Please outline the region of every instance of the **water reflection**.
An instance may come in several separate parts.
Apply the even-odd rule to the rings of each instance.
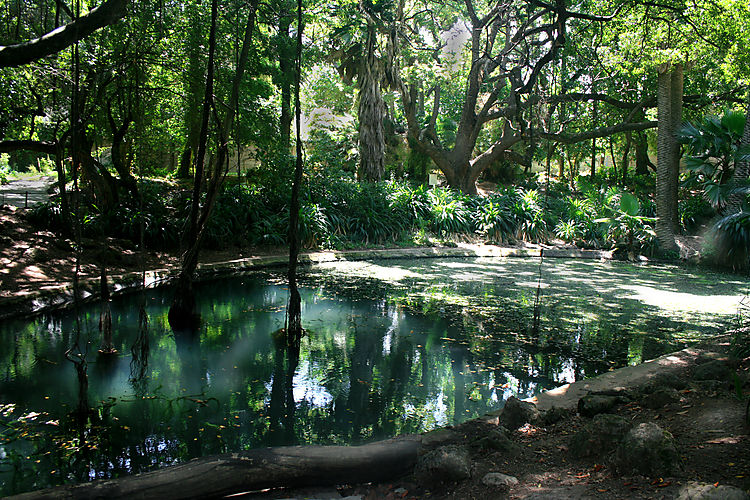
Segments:
[[[470,259],[453,261],[386,262],[368,265],[353,263],[312,268],[303,280],[303,317],[307,332],[299,351],[290,351],[275,333],[283,326],[286,291],[271,274],[198,285],[202,323],[198,330],[171,332],[166,321],[171,294],[166,290],[150,291],[145,306],[149,324],[140,313],[141,297],[122,298],[111,303],[112,343],[119,356],[92,357],[88,362],[90,419],[83,428],[68,417],[79,401],[75,368],[63,355],[73,342],[74,318],[68,314],[48,315],[29,322],[12,320],[0,326],[0,421],[0,495],[62,483],[143,471],[204,455],[261,446],[313,443],[357,443],[459,422],[501,406],[510,395],[529,396],[541,390],[676,349],[730,319],[726,316],[680,312],[634,299],[628,286],[653,286],[663,280],[665,290],[706,296],[711,293],[730,296],[745,284],[738,282],[721,289],[705,275],[685,276],[661,267],[644,272],[587,263],[553,262],[543,274],[546,286],[539,312],[539,329],[531,328],[536,288],[525,286],[536,276],[537,262]],[[98,307],[81,310],[81,340],[92,353],[100,343]],[[695,281],[688,293],[680,283]]]

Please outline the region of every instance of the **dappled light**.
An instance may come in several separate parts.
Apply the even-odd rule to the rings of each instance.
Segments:
[[[747,286],[742,280],[705,272],[688,272],[672,266],[636,266],[620,263],[545,259],[540,270],[538,259],[478,258],[331,262],[310,266],[300,278],[304,335],[297,360],[282,347],[286,288],[274,271],[197,285],[202,324],[197,332],[171,332],[166,317],[170,294],[160,288],[149,292],[147,303],[151,352],[144,380],[131,380],[129,345],[137,330],[135,298],[125,297],[112,302],[113,344],[122,355],[112,361],[90,360],[90,397],[104,421],[92,439],[96,447],[92,478],[120,471],[130,473],[213,453],[272,445],[315,443],[354,444],[461,422],[501,407],[510,396],[524,398],[625,365],[634,365],[690,344],[733,320],[732,302]],[[0,392],[16,405],[0,418],[18,432],[2,446],[7,450],[34,449],[42,458],[32,466],[18,453],[13,463],[36,470],[76,470],[76,465],[66,463],[68,452],[55,444],[73,439],[66,412],[75,406],[76,392],[71,364],[62,361],[73,330],[73,316],[63,312],[28,321],[10,321],[0,326],[0,356],[6,369]],[[83,334],[90,346],[99,346],[97,307],[82,309]],[[541,286],[539,329],[531,328],[537,286]],[[110,452],[126,458],[115,463],[108,458]],[[0,469],[0,477],[17,474]],[[550,394],[565,395],[565,387]],[[39,419],[19,418],[38,413]]]
[[[634,292],[626,298],[642,301],[644,304],[675,312],[682,311],[687,312],[723,315],[732,315],[736,314],[740,302],[745,295],[741,294],[733,295],[701,295],[661,290],[653,287],[638,285],[622,285],[622,289]]]

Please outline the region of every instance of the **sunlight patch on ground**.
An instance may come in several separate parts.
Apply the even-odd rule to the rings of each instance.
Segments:
[[[727,315],[732,315],[736,314],[742,295],[697,295],[688,293],[667,291],[640,285],[622,285],[621,288],[635,293],[626,297],[631,299],[638,300],[648,305],[674,311],[685,311]]]
[[[383,266],[366,262],[340,262],[322,263],[317,266],[321,268],[354,277],[367,278],[369,277],[388,282],[398,282],[408,278],[419,278],[421,275],[412,271],[393,266]]]

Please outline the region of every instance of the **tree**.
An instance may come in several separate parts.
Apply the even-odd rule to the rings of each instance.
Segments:
[[[529,115],[543,97],[535,91],[549,76],[550,64],[555,61],[574,29],[569,22],[574,19],[576,24],[605,22],[615,16],[597,16],[569,10],[564,1],[553,4],[535,1],[512,4],[494,2],[481,12],[472,0],[465,0],[460,11],[470,32],[464,88],[454,138],[450,141],[442,140],[436,127],[438,115],[442,112],[441,87],[436,84],[431,91],[433,101],[430,120],[421,121],[418,112],[418,84],[414,71],[394,70],[392,74],[400,94],[409,135],[414,144],[429,156],[445,175],[449,185],[466,193],[476,193],[476,180],[487,167],[499,159],[528,163],[531,159],[517,149],[524,142],[541,138],[564,143],[586,141],[620,132],[643,130],[655,126],[654,122],[631,122],[627,118],[619,124],[591,129],[577,134],[568,134],[539,129]],[[630,110],[639,106],[600,94],[564,92],[544,99],[553,107],[561,103],[597,100]],[[395,52],[402,48],[401,61],[416,57],[403,41],[407,40],[414,46],[419,26],[407,28],[403,2],[401,2],[397,36],[392,37]],[[480,140],[489,123],[498,120],[491,141]],[[477,151],[478,144],[486,142],[486,146]],[[438,54],[442,48],[433,46]]]
[[[302,50],[302,43],[304,27],[302,16],[302,0],[297,0],[297,41],[294,84],[296,136],[296,157],[290,205],[289,232],[289,262],[287,275],[290,293],[286,325],[287,344],[291,349],[290,359],[298,359],[300,342],[302,334],[301,315],[301,299],[297,285],[297,262],[300,246],[299,225],[300,193],[303,171],[303,162],[301,132],[301,108],[300,97]]]
[[[248,61],[259,0],[251,0],[248,11],[241,51],[237,64],[228,105],[224,117],[217,125],[218,143],[216,153],[211,157],[204,177],[204,158],[206,153],[210,112],[214,104],[214,59],[216,48],[216,28],[218,13],[217,0],[213,0],[211,8],[211,26],[209,34],[209,49],[208,66],[199,145],[194,167],[195,174],[188,228],[181,261],[181,267],[177,280],[174,298],[169,313],[169,322],[173,329],[180,330],[193,327],[195,318],[195,301],[192,287],[193,275],[197,266],[199,253],[205,232],[206,224],[214,207],[221,183],[226,174],[229,136],[240,96],[240,87]],[[206,183],[205,200],[201,206],[201,198],[204,182]]]

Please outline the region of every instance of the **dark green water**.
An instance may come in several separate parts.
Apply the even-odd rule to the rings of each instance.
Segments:
[[[81,338],[88,351],[89,405],[93,410],[83,425],[70,416],[79,398],[75,370],[64,354],[73,342],[75,323],[72,312],[47,315],[28,321],[5,321],[0,329],[0,496],[63,483],[144,471],[199,456],[256,447],[296,443],[358,443],[460,422],[500,407],[511,394],[524,398],[546,389],[681,348],[732,323],[738,302],[748,289],[748,280],[729,275],[694,272],[667,266],[638,267],[619,263],[547,260],[543,266],[538,328],[533,327],[539,261],[531,259],[429,259],[327,264],[308,269],[303,280],[303,323],[307,330],[298,363],[291,365],[271,334],[283,326],[286,292],[277,274],[265,273],[201,284],[198,288],[203,325],[195,335],[174,335],[166,324],[169,290],[148,291],[149,352],[145,378],[132,381],[130,349],[137,335],[138,295],[121,298],[112,303],[115,344],[121,355],[108,361],[97,357],[99,307],[82,308]]]

